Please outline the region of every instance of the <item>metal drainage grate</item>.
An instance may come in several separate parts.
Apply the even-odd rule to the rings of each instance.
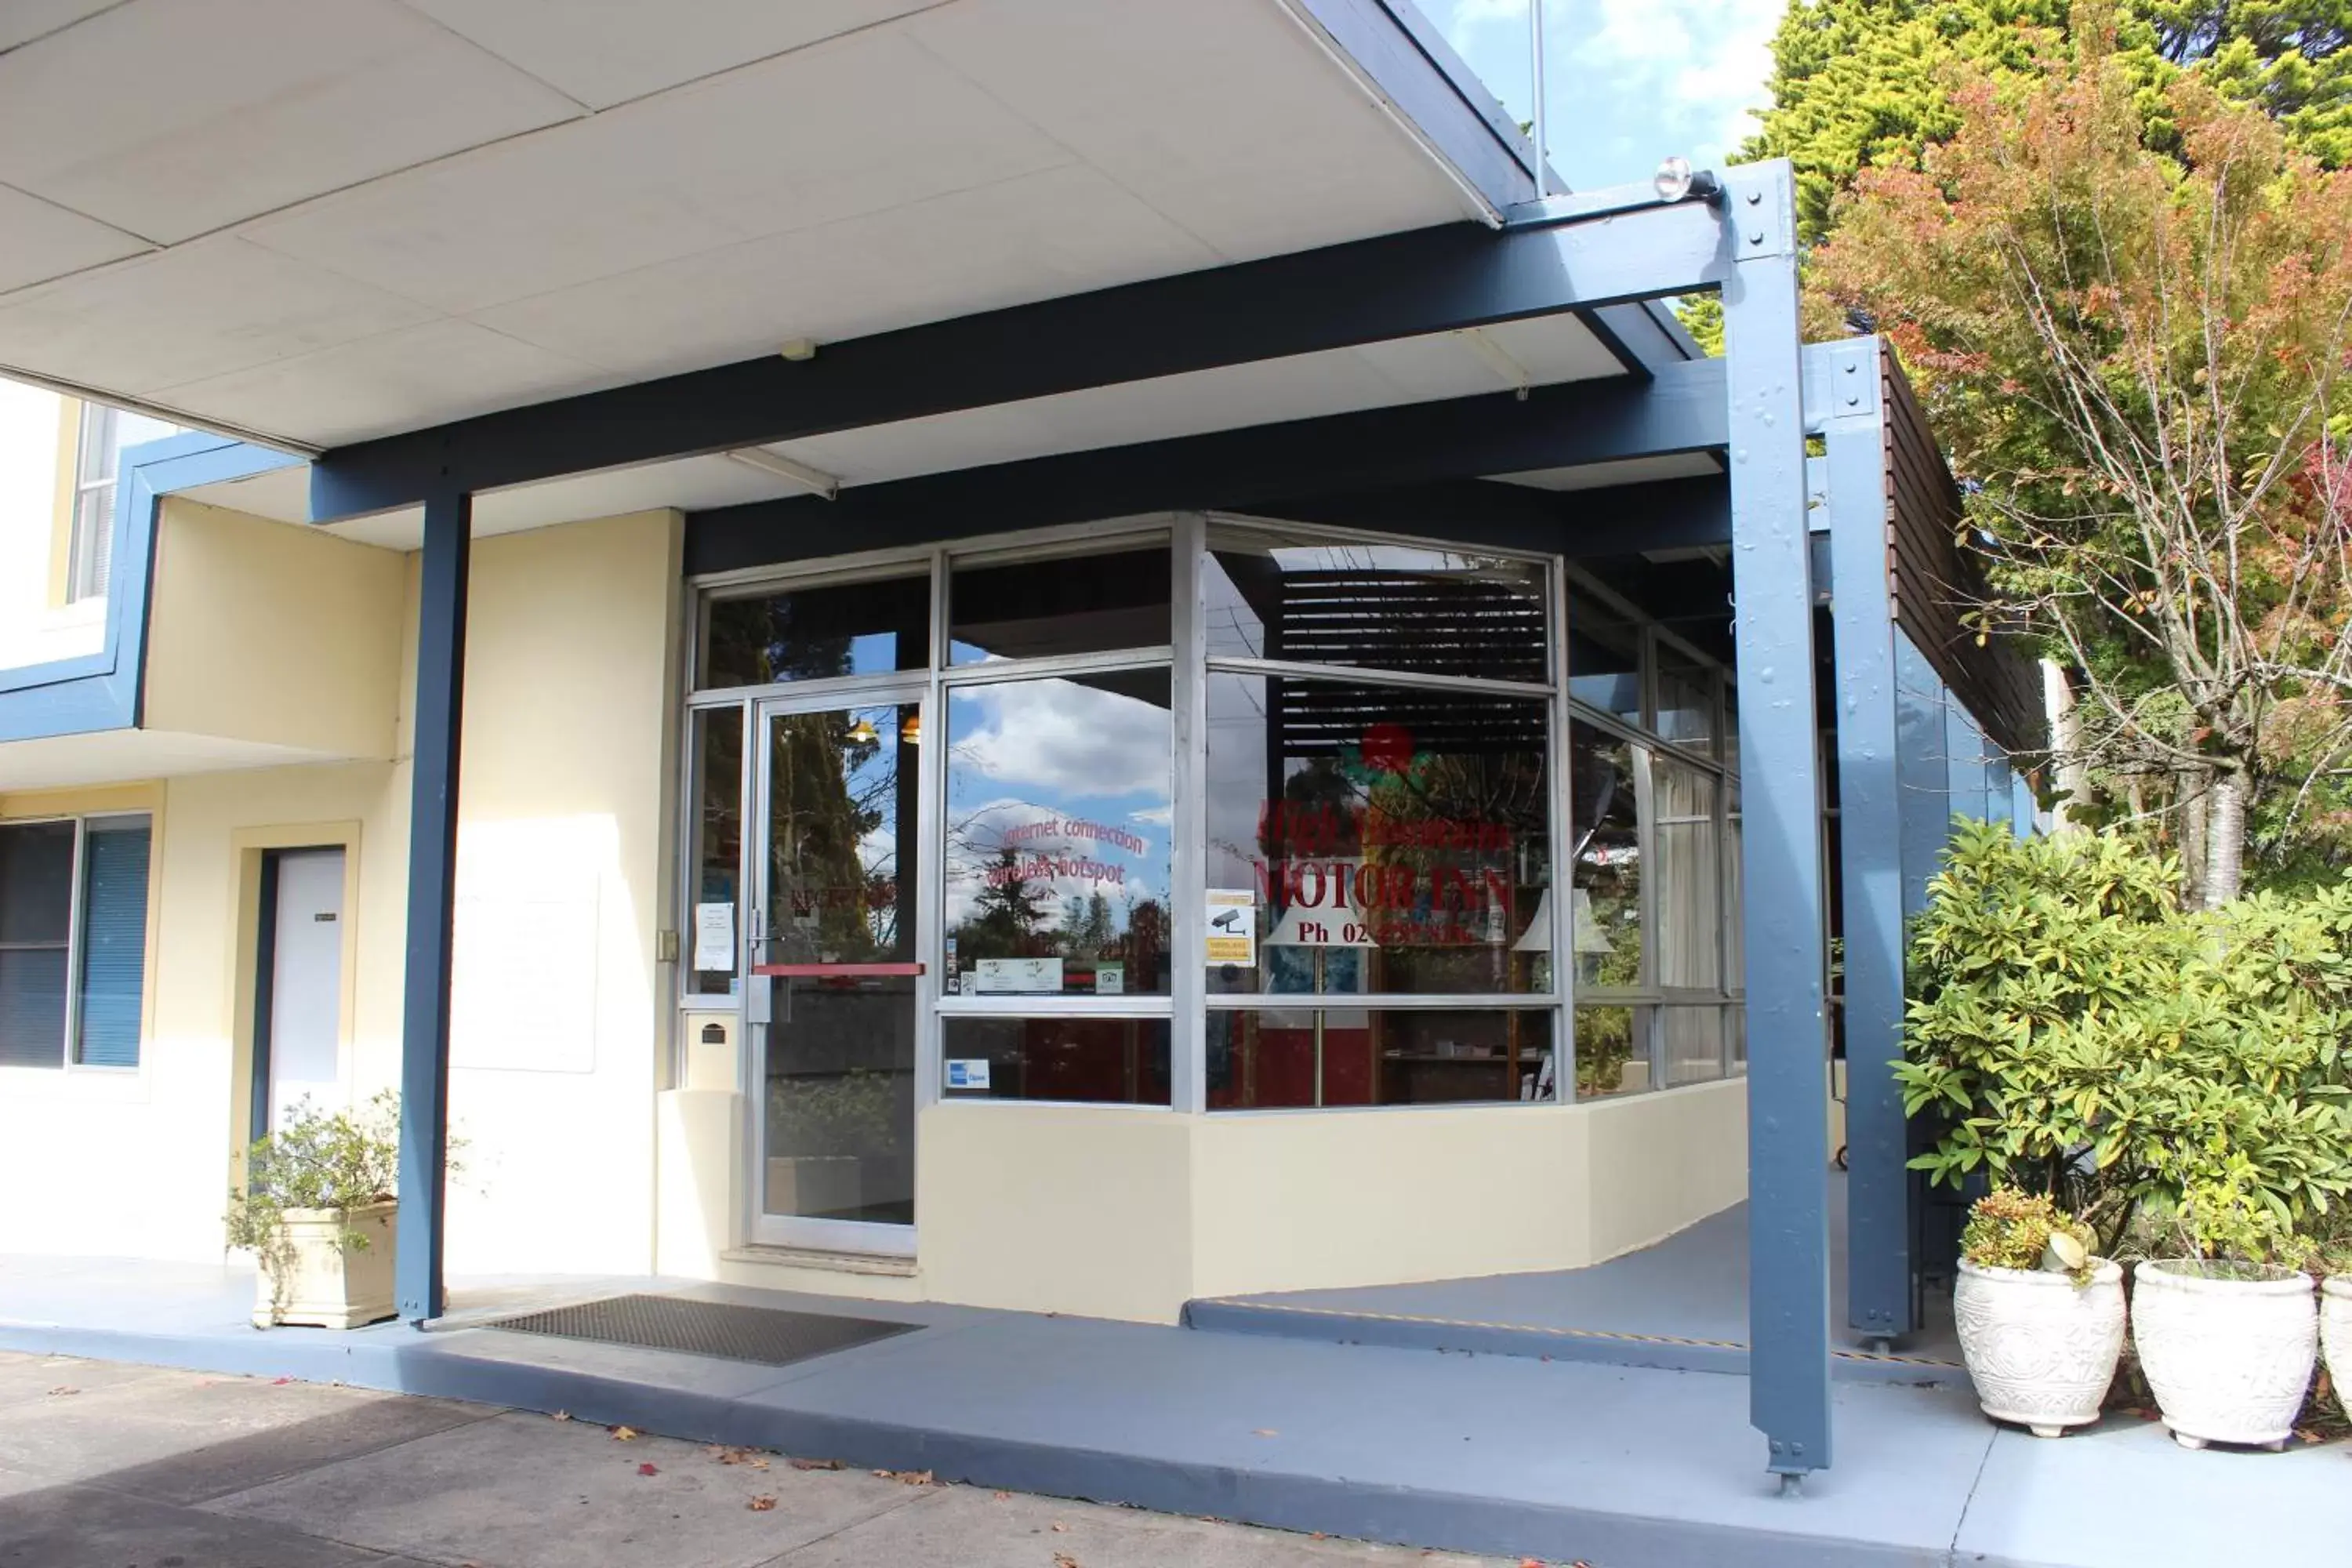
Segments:
[[[499,1320],[481,1326],[515,1331],[690,1353],[770,1365],[782,1365],[914,1331],[915,1324],[643,1294],[630,1294]]]

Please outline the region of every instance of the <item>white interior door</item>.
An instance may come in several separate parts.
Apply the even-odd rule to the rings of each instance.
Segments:
[[[283,852],[275,858],[276,888],[268,1023],[269,1119],[273,1128],[282,1124],[289,1108],[306,1097],[322,1112],[346,1109],[348,1097],[341,1047],[341,957],[345,855],[341,847]]]

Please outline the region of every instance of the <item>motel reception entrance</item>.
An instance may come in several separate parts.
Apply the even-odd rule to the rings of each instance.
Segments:
[[[867,1258],[922,1295],[1166,1320],[1201,1294],[1577,1266],[1663,1238],[1744,1195],[1737,775],[1724,603],[1667,623],[1643,608],[1656,582],[1632,564],[1263,518],[1177,512],[710,577],[691,584],[680,856],[692,955],[679,966],[683,1080],[732,1094],[741,1227],[719,1266]],[[698,1032],[717,1018],[735,1053],[719,1085]]]

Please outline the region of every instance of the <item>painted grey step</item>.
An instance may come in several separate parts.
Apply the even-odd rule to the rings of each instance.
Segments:
[[[1187,1328],[1211,1332],[1266,1336],[1339,1344],[1523,1357],[1548,1362],[1584,1362],[1608,1365],[1746,1376],[1749,1352],[1745,1343],[1606,1330],[1477,1321],[1305,1305],[1258,1298],[1195,1299],[1185,1306],[1181,1320]],[[1840,1349],[1832,1353],[1832,1376],[1843,1381],[1924,1386],[1967,1386],[1964,1366],[1936,1356],[1889,1354]]]

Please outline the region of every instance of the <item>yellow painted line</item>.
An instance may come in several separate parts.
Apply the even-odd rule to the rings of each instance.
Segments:
[[[1210,1299],[1201,1304],[1248,1311],[1274,1312],[1315,1317],[1535,1334],[1545,1336],[1744,1352],[1749,1349],[1746,1342],[1544,1325],[1536,1325],[1348,1310],[1228,1299]],[[1959,1363],[1931,1358],[1833,1349],[1832,1355],[1841,1359],[1957,1370]]]

